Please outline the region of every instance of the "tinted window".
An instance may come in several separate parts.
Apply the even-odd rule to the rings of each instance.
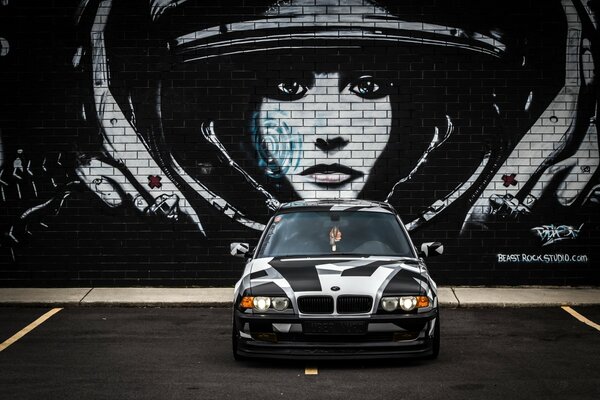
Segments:
[[[277,216],[269,227],[257,257],[299,256],[332,255],[338,254],[349,255],[370,255],[414,257],[407,237],[395,216],[387,213],[361,211],[357,212],[306,211],[285,213]]]

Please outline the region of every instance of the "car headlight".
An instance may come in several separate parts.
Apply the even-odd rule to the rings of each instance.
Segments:
[[[416,306],[417,305],[417,301],[416,297],[412,296],[409,296],[405,297],[400,297],[399,302],[401,309],[405,311],[409,311],[413,310]]]
[[[278,311],[282,311],[288,308],[289,306],[289,299],[285,297],[273,297],[275,298],[271,298],[271,304],[274,309]]]
[[[390,312],[395,311],[398,307],[399,301],[397,297],[383,297],[381,301],[381,305],[384,310]]]
[[[411,311],[417,308],[425,308],[430,306],[429,298],[426,296],[403,296],[401,297],[383,297],[381,300],[381,306],[383,310],[390,312],[400,309],[404,311]]]
[[[253,302],[253,308],[258,311],[264,312],[268,310],[270,308],[271,304],[271,299],[268,297],[264,297],[258,296],[260,297],[254,297]]]
[[[286,297],[248,296],[244,296],[240,302],[238,306],[242,309],[252,309],[259,312],[265,312],[271,309],[278,311],[284,311],[290,307],[290,300]]]

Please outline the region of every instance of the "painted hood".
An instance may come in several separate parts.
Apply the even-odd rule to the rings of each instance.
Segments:
[[[395,295],[426,295],[435,300],[435,285],[429,276],[424,264],[419,259],[403,258],[377,257],[350,258],[340,257],[306,258],[269,258],[253,259],[247,266],[243,276],[236,288],[237,296],[247,295],[258,296],[287,296],[294,304],[297,297],[303,295],[329,295],[335,297],[342,295],[371,295],[377,303],[382,296]]]

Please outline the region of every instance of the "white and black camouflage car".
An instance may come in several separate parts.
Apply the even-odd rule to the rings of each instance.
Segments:
[[[231,243],[231,253],[248,259],[242,278],[236,283],[234,296],[232,341],[234,357],[238,359],[247,357],[313,359],[422,357],[437,358],[440,345],[440,328],[437,289],[420,255],[443,252],[440,243],[423,244],[421,253],[416,250],[401,220],[393,208],[385,203],[361,201],[300,201],[282,205],[267,225],[254,252],[244,243]]]

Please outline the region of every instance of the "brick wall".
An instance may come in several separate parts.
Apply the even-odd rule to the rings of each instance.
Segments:
[[[441,284],[533,284],[580,285],[598,284],[598,210],[599,202],[596,69],[597,49],[596,2],[579,0],[501,1],[384,0],[194,1],[146,0],[120,1],[45,1],[3,0],[0,9],[0,286],[232,285],[241,273],[242,263],[228,255],[230,241],[255,242],[278,203],[300,199],[337,198],[387,201],[399,211],[415,242],[441,241],[447,254],[429,262],[433,277]]]

